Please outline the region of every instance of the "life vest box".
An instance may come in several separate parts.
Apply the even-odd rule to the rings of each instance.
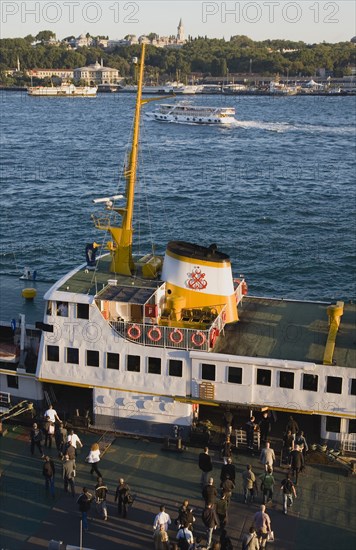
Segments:
[[[145,317],[154,318],[158,317],[158,306],[155,304],[146,304],[145,307]]]

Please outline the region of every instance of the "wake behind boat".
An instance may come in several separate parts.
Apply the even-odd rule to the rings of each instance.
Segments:
[[[235,124],[237,121],[235,117],[235,109],[228,107],[214,107],[193,105],[190,102],[176,102],[178,103],[160,104],[152,114],[155,120],[168,122],[202,124],[223,125]]]
[[[78,87],[72,84],[63,84],[60,86],[55,86],[47,87],[43,86],[31,87],[28,88],[28,95],[32,96],[43,97],[96,97],[98,87],[82,86]]]

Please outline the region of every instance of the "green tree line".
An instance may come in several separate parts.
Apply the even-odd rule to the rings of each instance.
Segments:
[[[177,74],[182,79],[194,73],[199,73],[205,76],[225,77],[237,73],[250,73],[269,76],[277,73],[291,76],[314,76],[319,68],[324,68],[333,76],[342,76],[350,74],[350,67],[355,64],[355,45],[351,42],[308,44],[301,41],[277,40],[254,41],[246,36],[232,36],[229,41],[204,37],[191,38],[182,48],[158,48],[148,45],[146,52],[146,76],[154,78],[175,78]],[[131,59],[140,54],[140,46],[119,47],[109,50],[98,47],[82,47],[75,50],[64,43],[57,45],[49,45],[45,42],[54,34],[49,31],[42,31],[35,37],[39,42],[33,45],[34,37],[30,35],[24,38],[0,39],[0,73],[4,75],[4,70],[16,67],[18,58],[23,71],[36,68],[64,68],[71,69],[91,64],[103,58],[104,65],[118,69],[122,77],[133,77]]]

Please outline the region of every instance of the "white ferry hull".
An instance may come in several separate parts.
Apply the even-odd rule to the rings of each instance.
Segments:
[[[160,122],[186,123],[194,124],[217,125],[223,125],[223,126],[235,124],[237,120],[233,117],[218,118],[212,117],[184,116],[186,115],[164,115],[156,113],[154,115],[154,119]]]
[[[96,97],[97,91],[97,87],[75,87],[73,84],[68,86],[48,87],[32,87],[28,88],[28,96],[45,97]]]

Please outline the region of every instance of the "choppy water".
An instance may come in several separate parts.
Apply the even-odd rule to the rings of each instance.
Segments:
[[[230,254],[235,275],[244,274],[248,281],[250,292],[256,295],[310,299],[353,299],[355,292],[355,164],[355,100],[351,97],[203,97],[192,98],[193,103],[236,107],[238,123],[232,128],[160,123],[144,118],[142,133],[142,163],[135,207],[135,252],[145,252],[155,242],[157,252],[163,252],[167,241],[173,239],[187,240],[205,245],[216,242],[221,250]],[[100,95],[96,98],[32,98],[20,93],[1,94],[1,185],[2,189],[1,224],[0,274],[15,275],[26,265],[37,270],[40,279],[52,281],[83,260],[85,243],[95,240],[100,243],[104,234],[95,229],[90,219],[91,213],[99,213],[99,207],[92,205],[92,199],[123,191],[124,183],[120,175],[132,125],[134,95]],[[148,112],[154,108],[154,103],[144,107]]]

